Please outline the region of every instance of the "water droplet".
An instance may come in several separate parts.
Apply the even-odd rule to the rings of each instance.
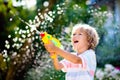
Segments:
[[[49,2],[47,1],[46,0],[43,4],[44,7],[48,7],[49,6]]]
[[[26,46],[27,50],[29,47],[30,46]]]
[[[10,58],[8,56],[7,61],[10,61]]]
[[[28,37],[32,36],[31,35],[30,32],[27,36]]]
[[[40,12],[40,9],[36,10],[39,12]]]
[[[29,23],[32,24],[32,20],[29,20]],[[27,29],[27,28],[26,27],[26,29]]]
[[[12,55],[13,57],[17,55],[17,52],[14,52]]]
[[[17,34],[17,31],[15,31],[15,34]]]
[[[33,42],[35,39],[33,36],[32,38]]]
[[[18,57],[20,57],[19,53],[17,56]]]
[[[28,29],[28,26],[24,27],[27,29]]]
[[[35,39],[38,39],[40,37],[36,36]]]
[[[8,57],[7,52],[7,50],[4,50],[4,52],[3,57],[7,58]]]
[[[8,20],[12,21],[14,19],[11,18]]]
[[[8,38],[11,38],[11,35],[8,35]]]
[[[26,38],[26,35],[22,34],[22,36],[21,34],[22,38]]]
[[[14,60],[13,64],[15,65],[16,63]]]
[[[9,41],[7,40],[4,42],[7,44],[9,44]]]
[[[17,40],[21,41],[23,39],[20,38]]]
[[[25,32],[30,33],[30,31],[28,30]]]
[[[2,60],[5,62],[6,62],[6,59]]]
[[[17,27],[16,30],[19,30],[19,27]]]
[[[13,41],[15,42],[19,39],[16,37],[12,39],[14,40]]]
[[[4,46],[8,49],[11,47],[9,46],[11,45],[7,44]]]

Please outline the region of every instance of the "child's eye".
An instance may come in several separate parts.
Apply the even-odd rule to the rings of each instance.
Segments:
[[[75,35],[77,34],[73,34],[73,36]]]
[[[78,34],[81,35],[82,35],[82,33]]]

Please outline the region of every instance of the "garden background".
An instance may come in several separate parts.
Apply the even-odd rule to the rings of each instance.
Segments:
[[[60,40],[65,50],[73,52],[70,41],[70,36],[73,25],[79,23],[85,23],[90,25],[94,27],[98,32],[100,37],[100,41],[96,49],[95,49],[97,57],[97,69],[95,75],[95,80],[119,80],[120,78],[120,23],[120,0],[0,0],[0,80],[65,80],[64,77],[64,73],[60,71],[56,71],[53,66],[50,58],[48,53],[43,46],[43,43],[35,30],[36,29],[40,31],[45,31]],[[58,58],[62,59],[61,57]]]

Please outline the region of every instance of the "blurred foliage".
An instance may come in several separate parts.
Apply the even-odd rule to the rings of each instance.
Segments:
[[[112,65],[110,64],[104,64],[106,65],[102,68],[97,68],[95,76],[95,80],[119,80],[120,76],[120,72],[119,69],[118,69]]]
[[[113,65],[116,66],[120,66],[120,62],[119,64],[120,58],[120,54],[119,56],[120,50],[119,52],[120,47],[119,44],[120,46],[119,40],[120,42],[120,34],[119,29],[120,31],[120,26],[113,23],[113,25],[108,27],[110,28],[108,29],[112,29],[114,32],[111,31],[110,34],[106,29],[105,31],[103,37],[102,35],[102,40],[97,48],[97,55],[98,65],[99,67],[103,67],[104,65],[108,63]]]
[[[106,23],[105,22],[107,17],[108,12],[107,11],[107,7],[104,5],[100,5],[103,3],[97,4],[90,4],[90,5],[86,3],[87,0],[56,0],[48,0],[49,5],[47,7],[43,6],[43,5],[45,1],[43,0],[37,0],[37,3],[35,9],[29,9],[25,8],[22,6],[13,6],[11,0],[0,0],[0,34],[1,39],[0,40],[0,51],[2,55],[0,55],[0,74],[0,80],[11,80],[16,79],[23,80],[24,76],[26,80],[39,80],[37,79],[46,80],[64,80],[64,74],[63,72],[54,70],[53,67],[48,67],[50,68],[46,67],[50,65],[53,63],[49,63],[50,59],[47,57],[49,57],[43,46],[43,44],[38,34],[31,30],[31,27],[27,24],[34,25],[40,31],[47,31],[47,32],[60,40],[64,46],[66,50],[71,51],[73,51],[71,47],[70,40],[70,36],[73,25],[79,23],[84,23],[89,24],[94,27],[98,31],[100,38],[100,42],[96,49],[97,59],[98,63],[98,67],[102,67],[107,63],[113,64],[115,66],[120,66],[120,62],[119,64],[120,58],[119,54],[120,44],[120,34],[119,29],[120,31],[120,26],[117,25],[116,26],[114,22],[113,25],[108,27],[110,29],[114,30],[114,35],[111,37],[107,36],[109,35],[109,31],[102,25]],[[11,77],[11,79],[8,78]]]
[[[4,60],[2,55],[0,53],[0,68],[3,72],[5,69],[7,64],[6,63]]]
[[[25,80],[65,80],[65,73],[64,73],[61,71],[55,71],[57,70],[53,69],[53,66],[52,68],[49,68],[45,69],[42,73],[40,70],[36,71],[36,69],[31,69],[28,73],[28,74],[25,78]],[[40,69],[41,69],[41,68],[40,67]],[[40,71],[40,72],[39,73],[39,71]],[[31,77],[31,75],[32,75],[32,76]]]
[[[37,12],[26,9],[24,9],[23,6],[18,6],[20,7],[13,6],[12,1],[13,0],[0,0],[0,38],[1,36],[0,40],[1,44],[0,42],[0,80],[8,80],[6,79],[8,74],[9,74],[9,68],[10,70],[12,66],[11,65],[11,61],[13,61],[13,56],[11,56],[15,53],[12,51],[19,51],[17,50],[12,45],[14,44],[13,37],[18,36],[20,36],[20,34],[17,34],[16,36],[15,32],[15,28],[19,26],[21,27],[19,28],[24,28],[25,24],[24,24],[19,20],[17,16],[21,16],[20,17],[24,18],[24,20],[33,19],[33,18],[36,14],[35,13]],[[15,71],[15,67],[13,73],[16,72],[18,71],[16,69]],[[11,74],[10,76],[12,77],[13,75]],[[10,78],[9,80],[11,80]],[[15,55],[14,56],[15,58]],[[16,67],[17,69],[17,66]]]
[[[18,16],[23,18],[24,20],[33,19],[36,14],[36,12],[35,11],[31,11],[23,8],[22,6],[18,7],[14,7],[12,4],[12,0],[7,0],[9,1],[5,0],[0,0],[0,19],[1,17],[0,23],[1,27],[0,32],[0,37],[2,37],[0,40],[1,44],[0,42],[0,52],[5,49],[6,49],[5,46],[5,40],[13,41],[7,37],[9,36],[7,35],[12,34],[10,35],[15,36],[14,31],[15,27],[20,26],[22,28],[26,27],[25,26],[25,24],[21,22],[18,18]],[[9,49],[11,50],[14,48],[10,49],[12,48]]]

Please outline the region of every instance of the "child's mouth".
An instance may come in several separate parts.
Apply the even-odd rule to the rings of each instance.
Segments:
[[[77,41],[74,41],[74,43],[78,43],[80,41],[75,40]]]

